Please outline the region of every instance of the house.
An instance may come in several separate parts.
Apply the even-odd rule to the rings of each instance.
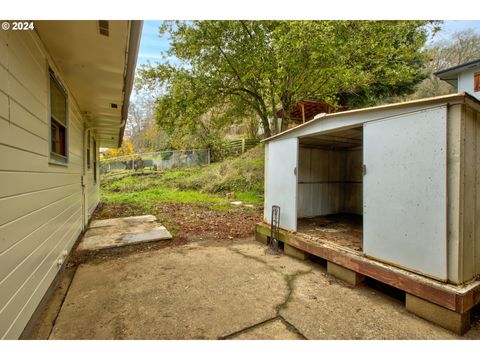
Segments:
[[[74,244],[85,229],[99,201],[98,147],[117,147],[121,143],[127,114],[142,26],[142,21],[35,21],[31,29],[19,31],[0,31],[0,339],[14,339],[20,337],[35,311],[53,284]]]
[[[257,239],[266,242],[271,235],[270,228],[272,205],[280,206],[280,239],[286,253],[302,258],[309,254],[327,260],[327,271],[355,284],[366,275],[406,292],[406,305],[408,310],[461,334],[469,327],[469,311],[480,299],[473,293],[480,291],[480,282],[476,280],[480,272],[480,131],[480,100],[466,93],[450,95],[328,114],[317,118],[264,140],[265,146],[265,204],[264,222],[257,225]]]
[[[480,100],[480,59],[472,61],[442,70],[435,73],[439,78],[447,82],[455,88],[457,92],[468,92]]]

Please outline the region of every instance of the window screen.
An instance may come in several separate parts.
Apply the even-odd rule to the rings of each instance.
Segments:
[[[50,71],[50,97],[51,131],[50,135],[51,151],[50,155],[51,159],[59,162],[66,163],[67,161],[67,98],[64,90],[58,82],[54,74]]]

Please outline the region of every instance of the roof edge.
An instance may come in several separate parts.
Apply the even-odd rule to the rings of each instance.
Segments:
[[[130,23],[130,29],[127,53],[127,61],[126,65],[127,67],[124,79],[124,96],[122,110],[121,122],[125,121],[125,124],[120,129],[119,134],[118,147],[121,146],[124,134],[127,119],[131,93],[132,92],[135,75],[135,72],[139,49],[143,25],[143,20],[132,20]]]
[[[478,63],[480,66],[480,59],[476,59],[468,62],[451,67],[432,73],[436,76],[440,77],[439,75],[462,69],[462,68],[470,66]]]
[[[476,104],[480,109],[480,100],[465,92],[458,93],[433,97],[420,99],[381,105],[371,107],[356,109],[345,111],[327,114],[325,116],[315,119],[315,118],[305,123],[295,127],[261,140],[261,142],[265,143],[283,136],[288,133],[290,133],[299,129],[310,125],[319,121],[323,121],[326,119],[353,114],[380,110],[415,105],[419,105],[432,103],[445,102],[451,103],[455,100],[464,100],[465,103],[468,99],[474,106]]]

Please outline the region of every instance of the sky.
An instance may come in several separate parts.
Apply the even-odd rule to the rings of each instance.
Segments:
[[[169,47],[169,42],[167,37],[160,37],[158,30],[163,21],[152,20],[148,20],[144,22],[143,27],[139,53],[137,62],[137,66],[143,64],[147,63],[147,61],[153,62],[158,62],[162,60],[161,54],[166,52]]]
[[[160,37],[158,31],[159,26],[163,23],[159,20],[146,20],[144,23],[138,59],[137,66],[149,62],[153,63],[162,61],[162,53],[167,53],[169,46],[168,36]],[[474,29],[480,34],[480,20],[447,20],[442,26],[442,30],[436,35],[436,39],[448,38],[452,33],[470,28]]]

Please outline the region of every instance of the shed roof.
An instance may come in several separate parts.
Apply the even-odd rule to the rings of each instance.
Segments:
[[[353,117],[386,110],[398,110],[400,115],[404,109],[407,112],[409,108],[413,108],[419,106],[431,106],[443,104],[464,103],[468,103],[476,107],[480,110],[480,100],[465,92],[459,93],[446,95],[428,98],[388,104],[365,108],[357,109],[334,113],[327,114],[321,117],[317,117],[310,121],[302,124],[294,128],[289,129],[265,139],[261,142],[269,142],[273,140],[277,140],[289,136],[294,136],[297,132],[302,134],[302,136],[307,132],[309,127],[314,127],[317,123],[337,118]]]

